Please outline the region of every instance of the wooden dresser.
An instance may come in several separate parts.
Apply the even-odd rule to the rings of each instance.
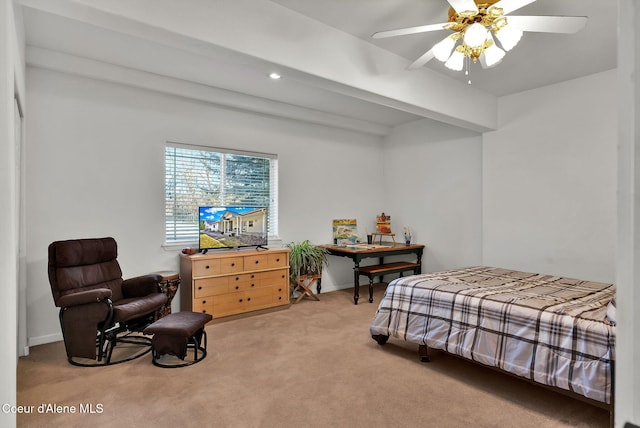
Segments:
[[[216,318],[246,312],[289,304],[289,249],[271,249],[267,250],[245,250],[212,252],[207,254],[180,255],[181,299],[181,310],[208,313]]]

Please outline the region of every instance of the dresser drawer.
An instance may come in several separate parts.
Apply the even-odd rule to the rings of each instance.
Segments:
[[[228,290],[229,292],[244,291],[258,286],[258,280],[261,273],[253,273],[251,274],[240,274],[229,276]]]
[[[260,277],[260,285],[264,287],[265,286],[283,286],[288,284],[289,278],[289,269],[282,269],[274,271],[263,272]]]
[[[267,263],[269,268],[283,267],[287,266],[288,260],[287,253],[276,253],[274,254],[268,254],[268,259]]]
[[[274,303],[281,304],[289,303],[289,297],[290,293],[288,283],[287,285],[277,286],[272,288],[272,298]]]
[[[222,258],[218,261],[220,261],[220,273],[227,273],[240,272],[244,270],[243,257],[229,257],[227,258]]]
[[[194,297],[198,298],[208,296],[223,294],[228,292],[229,277],[215,277],[213,278],[206,278],[198,279],[194,280]]]
[[[215,307],[213,297],[207,297],[209,298],[195,299],[193,302],[193,311],[198,312],[207,313],[213,315],[215,314]]]
[[[253,290],[246,293],[246,303],[248,307],[265,306],[270,305],[273,301],[273,290],[266,288],[261,288]]]
[[[193,262],[193,276],[196,277],[206,276],[213,275],[221,273],[220,266],[220,259],[208,259],[206,260],[198,260]]]
[[[245,311],[246,303],[246,297],[244,292],[239,292],[235,293],[231,293],[224,295],[216,296],[215,301],[213,307],[213,311],[214,316],[219,316],[242,312]]]
[[[264,269],[268,267],[268,256],[265,254],[260,254],[256,255],[246,256],[244,258],[245,270],[249,271],[258,270]]]

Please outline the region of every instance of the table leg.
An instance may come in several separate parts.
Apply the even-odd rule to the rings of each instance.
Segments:
[[[357,260],[354,264],[354,304],[356,305],[358,304],[359,294],[359,263]]]
[[[380,265],[384,264],[384,257],[379,257],[379,263]],[[379,282],[384,282],[384,275],[380,275],[379,278]]]
[[[369,286],[369,302],[372,303],[374,299],[373,298],[373,277],[374,276],[370,277]]]
[[[317,282],[316,291],[317,289],[317,294],[320,294],[321,292],[321,278],[318,278]]]

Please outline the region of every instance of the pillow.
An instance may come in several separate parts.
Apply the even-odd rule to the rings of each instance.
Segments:
[[[611,324],[615,325],[616,323],[616,303],[615,299],[612,299],[607,306],[606,315]]]

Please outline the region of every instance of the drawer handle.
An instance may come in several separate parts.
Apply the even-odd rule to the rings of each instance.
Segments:
[[[240,281],[238,280],[241,278],[237,277],[235,279],[236,281]]]
[[[282,290],[282,288],[279,288],[278,291],[281,292]]]
[[[276,261],[279,262],[280,260],[280,258],[277,258]]]
[[[282,300],[282,296],[278,296],[280,297],[277,299]]]
[[[202,313],[206,313],[207,311],[206,310],[202,310]]]
[[[231,263],[231,266],[234,267],[235,265],[235,263]]]
[[[255,287],[255,284],[253,283],[252,282],[251,287]]]
[[[204,300],[203,299],[202,304],[206,304],[206,300]]]
[[[198,290],[201,290],[202,288],[202,286],[200,286],[199,285]]]
[[[211,266],[207,265],[206,264],[205,269],[209,269],[210,267]]]
[[[243,302],[243,299],[239,299],[239,302]]]
[[[239,288],[239,286],[236,286],[235,289],[238,290]]]
[[[255,275],[252,274],[251,277],[252,279],[255,278]]]
[[[250,296],[248,299],[247,297],[247,301],[251,301],[251,300]]]

